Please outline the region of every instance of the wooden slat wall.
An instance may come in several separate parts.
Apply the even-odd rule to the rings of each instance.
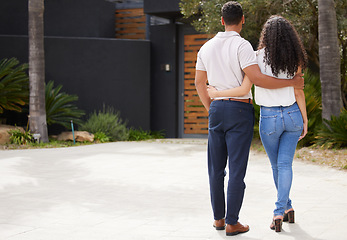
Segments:
[[[212,37],[211,35],[204,34],[200,34],[196,35],[185,35],[184,40],[184,105],[184,134],[208,134],[208,114],[200,100],[196,90],[194,82],[195,78],[195,69],[197,54],[200,48],[206,41]]]
[[[129,39],[145,39],[146,37],[146,17],[143,11],[143,8],[138,8],[136,9],[120,9],[116,10],[115,15],[116,38]]]

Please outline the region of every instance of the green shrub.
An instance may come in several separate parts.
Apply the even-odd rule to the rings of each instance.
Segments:
[[[129,132],[126,127],[126,123],[121,120],[120,116],[120,112],[116,111],[111,107],[104,107],[102,111],[92,113],[89,118],[85,123],[81,124],[79,129],[90,132],[94,134],[99,132],[103,132],[106,136],[110,138],[111,141],[121,141],[128,140],[129,136]]]
[[[148,130],[148,131],[143,130],[140,128],[141,129],[136,129],[130,128],[129,131],[129,141],[138,141],[152,139],[159,139],[164,138],[164,134],[161,132],[153,132]]]
[[[110,138],[103,132],[96,132],[94,135],[94,141],[97,142],[103,143],[111,141],[110,140]]]
[[[161,139],[165,138],[165,134],[163,130],[159,131],[150,131],[150,135],[151,135],[153,139]]]
[[[16,58],[9,59],[4,59],[0,61],[0,113],[3,113],[4,110],[7,110],[21,112],[23,106],[27,104],[29,100],[29,86],[28,75],[25,73],[29,66],[26,64],[22,64],[18,66],[19,62]]]
[[[324,119],[325,124],[323,124],[316,137],[316,144],[327,148],[338,148],[347,147],[347,111],[346,109],[341,112],[340,116],[332,116],[330,121]]]
[[[11,136],[10,135],[10,140],[11,144],[25,145],[29,143],[34,141],[35,140],[32,134],[28,131],[23,132],[19,129],[12,129],[14,130],[9,130],[8,132]]]
[[[71,120],[78,125],[82,123],[81,117],[85,114],[83,110],[78,109],[73,103],[78,100],[78,96],[65,93],[60,91],[63,85],[59,85],[53,89],[54,83],[53,81],[49,81],[46,86],[45,91],[46,110],[47,120],[47,125],[57,124],[62,126],[68,129],[71,129]]]

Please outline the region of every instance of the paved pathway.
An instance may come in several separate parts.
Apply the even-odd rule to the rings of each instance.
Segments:
[[[212,216],[209,199],[206,163],[206,147],[205,140],[167,140],[166,143],[152,142],[122,142],[56,149],[0,151],[0,240],[147,240],[239,239],[250,240],[280,239],[301,240],[311,239],[320,240],[336,240],[347,239],[347,172],[295,161],[292,194],[293,203],[296,211],[296,224],[284,224],[282,233],[274,233],[269,228],[275,197],[275,193],[268,161],[265,155],[251,153],[246,181],[247,186],[244,204],[241,212],[240,221],[249,224],[251,229],[248,233],[227,238],[224,231],[217,231],[212,228]]]

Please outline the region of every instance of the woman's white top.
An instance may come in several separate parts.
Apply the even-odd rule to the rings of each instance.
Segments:
[[[288,87],[276,89],[268,89],[256,86],[255,87],[255,101],[257,105],[269,107],[278,106],[290,106],[296,102],[294,90],[294,87]],[[278,76],[274,76],[272,72],[271,67],[264,62],[264,58],[265,54],[264,48],[257,51],[256,53],[258,64],[262,73],[269,76],[275,77],[281,79],[292,79],[287,77],[287,73],[283,72],[279,72]]]

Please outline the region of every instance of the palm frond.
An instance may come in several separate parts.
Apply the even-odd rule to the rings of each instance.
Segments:
[[[4,59],[0,61],[0,113],[3,113],[4,110],[9,110],[21,112],[22,106],[28,103],[29,99],[29,79],[26,71],[29,65],[25,64],[18,65],[19,61],[14,58],[9,59]]]
[[[47,123],[48,125],[57,124],[69,129],[71,128],[71,120],[78,125],[82,123],[81,117],[85,114],[84,111],[77,108],[74,103],[78,100],[78,95],[72,95],[59,91],[62,89],[62,85],[58,85],[58,86],[54,88],[54,81],[50,81],[46,84],[45,93],[46,109]]]
[[[324,123],[321,128],[318,132],[318,134],[316,137],[316,144],[327,148],[336,148],[347,147],[347,110],[345,109],[344,109],[339,116],[331,116],[331,120],[325,120],[324,118]]]

